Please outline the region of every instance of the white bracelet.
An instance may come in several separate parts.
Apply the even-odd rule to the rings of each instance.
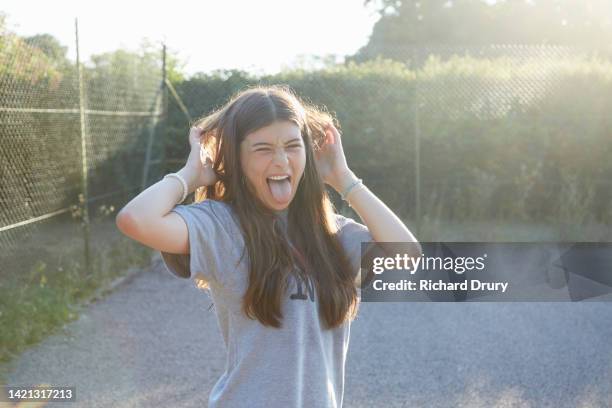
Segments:
[[[162,178],[165,179],[170,177],[171,178],[175,178],[179,180],[183,188],[183,192],[182,197],[178,203],[182,203],[186,198],[188,194],[188,189],[187,184],[183,177],[177,173],[169,173]]]
[[[367,188],[364,184],[360,182],[345,196],[345,200],[349,206],[349,207],[353,207],[352,206],[349,199],[349,195],[353,194],[357,191],[362,190],[368,189]]]
[[[361,184],[362,184],[362,179],[358,179],[354,181],[344,190],[344,191],[340,193],[341,197],[344,201],[347,201],[348,194],[357,186]]]

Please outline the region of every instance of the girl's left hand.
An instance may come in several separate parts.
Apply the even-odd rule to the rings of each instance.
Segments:
[[[326,138],[323,146],[315,154],[316,165],[323,182],[329,185],[337,191],[342,187],[342,182],[351,172],[347,164],[341,141],[341,135],[334,125],[330,124],[325,130]]]

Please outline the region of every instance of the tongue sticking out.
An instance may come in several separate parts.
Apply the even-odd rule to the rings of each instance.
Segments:
[[[272,195],[277,201],[281,202],[285,202],[289,201],[291,193],[291,185],[288,179],[280,180],[276,180],[268,179],[268,184],[270,188]]]

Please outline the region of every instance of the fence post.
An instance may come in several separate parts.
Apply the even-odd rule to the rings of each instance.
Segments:
[[[89,198],[88,189],[88,174],[87,151],[87,138],[85,120],[85,110],[84,106],[85,100],[83,82],[83,76],[79,50],[79,41],[78,18],[75,18],[75,30],[77,70],[79,96],[80,130],[82,167],[81,172],[82,176],[81,181],[81,194],[79,194],[79,202],[82,212],[82,224],[84,235],[84,247],[85,269],[86,273],[90,273],[91,260],[90,255],[90,223],[88,211]]]
[[[155,129],[158,124],[158,119],[161,115],[161,106],[163,103],[163,94],[165,87],[165,57],[166,51],[165,44],[163,44],[162,51],[162,79],[156,96],[153,110],[154,116],[153,114],[149,128],[149,132],[143,167],[143,173],[141,185],[141,190],[144,190],[147,186],[148,176],[151,159],[151,155],[153,144]]]
[[[162,117],[162,135],[167,138],[168,130],[168,93],[167,80],[168,82],[167,73],[167,51],[166,44],[163,42],[162,57]],[[166,153],[165,142],[161,152],[161,157],[160,157],[162,169],[162,174],[166,173],[167,169],[166,162]]]
[[[420,134],[419,111],[419,106],[420,102],[419,97],[419,85],[418,64],[416,63],[418,55],[417,56],[418,50],[416,45],[414,46],[413,57],[414,62],[413,65],[415,71],[414,102],[414,121],[415,143],[414,147],[415,151],[415,198],[416,236],[420,236],[422,223],[421,222],[421,187],[420,164]]]
[[[163,43],[162,54],[162,117],[164,125],[167,118],[167,113],[168,115],[167,108],[168,101],[167,94],[168,90],[166,85],[167,77],[166,53],[167,53],[166,49],[166,45],[167,44]]]

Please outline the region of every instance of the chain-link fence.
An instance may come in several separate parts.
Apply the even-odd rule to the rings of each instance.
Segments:
[[[306,101],[327,106],[338,118],[343,132],[343,144],[350,166],[387,205],[403,218],[421,241],[451,241],[612,240],[612,115],[612,60],[610,51],[547,46],[399,47],[385,54],[393,59],[327,67],[320,71],[297,70],[258,78],[234,70],[198,75],[173,85],[166,78],[165,47],[137,54],[121,50],[92,57],[88,64],[79,60],[78,27],[75,31],[77,60],[66,59],[64,48],[45,35],[24,38],[2,31],[0,35],[0,325],[11,329],[0,331],[0,360],[46,333],[47,327],[34,321],[62,322],[70,318],[63,307],[108,280],[123,273],[128,264],[149,263],[151,250],[121,235],[115,225],[115,212],[142,190],[185,163],[188,153],[187,135],[190,122],[223,105],[233,93],[255,84],[287,83]],[[340,211],[350,211],[333,192],[332,197]],[[511,227],[504,236],[495,232],[503,222]],[[45,291],[45,285],[52,280],[59,290]],[[527,233],[513,227],[528,224]],[[21,307],[23,299],[34,299]]]
[[[606,113],[612,101],[612,49],[543,45],[503,45],[457,46],[396,47],[391,54],[416,72],[414,113],[405,125],[414,127],[414,181],[410,184],[417,223],[435,221],[424,228],[439,228],[439,221],[465,219],[469,222],[484,222],[493,228],[497,220],[504,219],[507,223],[531,225],[542,232],[522,234],[516,229],[508,235],[515,239],[610,240],[609,226],[612,222],[612,167],[608,158],[612,152],[612,123]],[[494,239],[496,233],[482,235]]]
[[[96,231],[114,231],[112,212],[163,173],[177,169],[186,160],[186,119],[199,117],[224,103],[232,93],[256,83],[288,83],[305,99],[327,106],[337,114],[344,129],[346,154],[353,168],[395,210],[413,221],[419,231],[422,220],[495,218],[501,215],[527,221],[547,215],[578,226],[592,218],[599,222],[609,220],[612,195],[609,159],[609,120],[606,109],[609,88],[589,93],[593,104],[567,99],[589,88],[588,78],[600,87],[610,82],[596,82],[597,69],[608,76],[609,52],[555,46],[397,47],[391,54],[402,67],[348,68],[301,74],[289,73],[255,78],[236,71],[190,79],[171,89],[166,138],[156,137],[167,100],[162,53],[137,58],[122,52],[96,57],[89,66],[53,57],[42,40],[25,42],[4,34],[0,83],[0,125],[2,164],[0,241],[2,245],[2,276],[17,270],[29,270],[40,258],[58,256],[61,248],[83,246],[83,262],[90,263],[91,247],[100,245]],[[567,150],[582,145],[581,162],[568,164],[557,148],[565,144]],[[600,65],[589,65],[584,61],[596,54],[600,57]],[[587,137],[586,147],[598,149],[590,155],[580,138]]]
[[[528,240],[533,239],[612,239],[606,229],[611,224],[612,212],[611,118],[607,112],[612,103],[612,51],[561,46],[485,45],[479,46],[435,46],[395,47],[382,53],[394,61],[373,60],[354,66],[330,67],[317,72],[297,71],[255,78],[239,71],[228,71],[215,75],[201,75],[176,86],[192,117],[199,117],[224,103],[231,94],[247,86],[262,83],[287,83],[303,97],[335,112],[344,130],[343,144],[351,167],[397,212],[410,221],[420,235],[433,239],[449,239],[440,223],[448,221],[474,225],[484,223],[482,239],[494,239],[497,222],[513,225],[526,224],[543,233],[528,236],[512,230],[506,239]],[[181,139],[168,145],[170,171],[179,166],[187,155]],[[172,103],[169,107],[169,128],[182,138],[184,114]],[[586,224],[600,225],[603,233],[583,234]],[[452,239],[466,239],[459,230]]]
[[[165,76],[165,47],[134,53],[121,50],[96,56],[86,63],[79,59],[78,26],[75,21],[76,61],[66,58],[61,46],[45,35],[23,38],[6,31],[0,35],[0,198],[0,282],[7,284],[11,280],[41,279],[41,271],[46,271],[46,277],[58,272],[65,274],[69,266],[93,280],[101,279],[93,272],[98,270],[117,275],[122,271],[112,269],[120,254],[115,242],[121,238],[113,222],[116,211],[139,190],[160,176],[163,159],[160,134],[166,99]]]

